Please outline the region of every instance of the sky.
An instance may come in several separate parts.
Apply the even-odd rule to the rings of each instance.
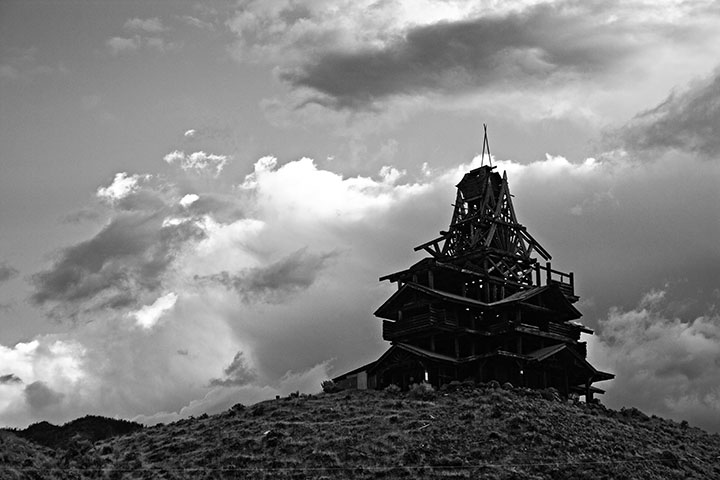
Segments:
[[[611,408],[632,407],[718,432],[720,424],[720,6],[712,1],[529,1],[451,0],[73,1],[0,1],[0,426],[23,427],[43,419],[59,424],[90,413],[155,424],[298,392],[318,392],[321,381],[376,359],[388,347],[374,312],[395,289],[378,277],[406,268],[423,257],[412,250],[449,225],[456,184],[465,172],[480,165],[483,122],[488,126],[493,165],[507,173],[518,218],[553,257],[553,268],[574,272],[582,321],[596,332],[587,339],[591,363],[617,377],[598,386],[608,390],[601,400]]]

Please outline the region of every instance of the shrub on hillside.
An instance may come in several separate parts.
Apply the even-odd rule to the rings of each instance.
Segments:
[[[414,384],[411,386],[408,394],[410,398],[421,400],[431,400],[436,398],[437,394],[434,388],[430,384],[426,383],[420,383],[418,384]]]
[[[341,389],[334,381],[329,379],[322,382],[321,381],[321,385],[323,392],[328,393],[334,393],[340,391]]]
[[[628,407],[623,407],[620,411],[621,415],[627,418],[632,418],[637,419],[643,421],[647,421],[651,419],[646,414],[634,407],[626,408]]]
[[[395,395],[400,393],[401,389],[398,385],[394,384],[391,384],[383,390],[386,394]]]

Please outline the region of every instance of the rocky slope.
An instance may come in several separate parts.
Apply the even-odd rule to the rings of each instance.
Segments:
[[[635,409],[609,410],[601,405],[562,400],[552,391],[536,391],[492,385],[457,384],[443,392],[402,393],[358,391],[291,397],[267,401],[248,407],[237,405],[227,412],[146,428],[129,434],[92,443],[86,440],[54,450],[30,443],[4,431],[0,436],[0,478],[167,478],[327,478],[347,478],[630,479],[720,479],[720,436],[678,423],[646,415]]]

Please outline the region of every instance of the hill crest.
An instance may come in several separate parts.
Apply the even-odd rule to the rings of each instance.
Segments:
[[[645,414],[634,408],[613,411],[597,403],[588,404],[561,399],[552,391],[456,383],[443,391],[410,392],[348,391],[294,396],[262,402],[249,407],[238,404],[224,413],[149,427],[118,437],[102,440],[73,451],[37,449],[29,456],[26,443],[19,444],[6,434],[2,439],[6,451],[22,447],[26,457],[5,458],[0,469],[3,478],[32,478],[41,472],[53,472],[52,478],[217,478],[476,478],[504,479],[637,478],[720,478],[720,436],[680,423]]]

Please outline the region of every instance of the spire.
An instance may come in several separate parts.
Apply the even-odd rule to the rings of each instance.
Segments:
[[[511,277],[526,277],[533,262],[531,255],[536,254],[548,261],[551,256],[518,221],[513,206],[506,172],[501,176],[492,165],[483,165],[465,174],[457,186],[457,191],[453,214],[448,230],[439,232],[441,236],[415,248],[415,250],[425,250],[438,260],[451,261],[460,257],[470,259],[481,257],[489,258],[493,264],[503,264],[501,275]],[[486,149],[490,158],[486,125],[483,146],[483,160]]]
[[[481,160],[481,167],[484,163],[485,153],[487,149],[488,162],[488,166],[492,167],[492,159],[488,140],[487,131],[487,125],[483,122],[484,134],[483,145],[482,149]]]

